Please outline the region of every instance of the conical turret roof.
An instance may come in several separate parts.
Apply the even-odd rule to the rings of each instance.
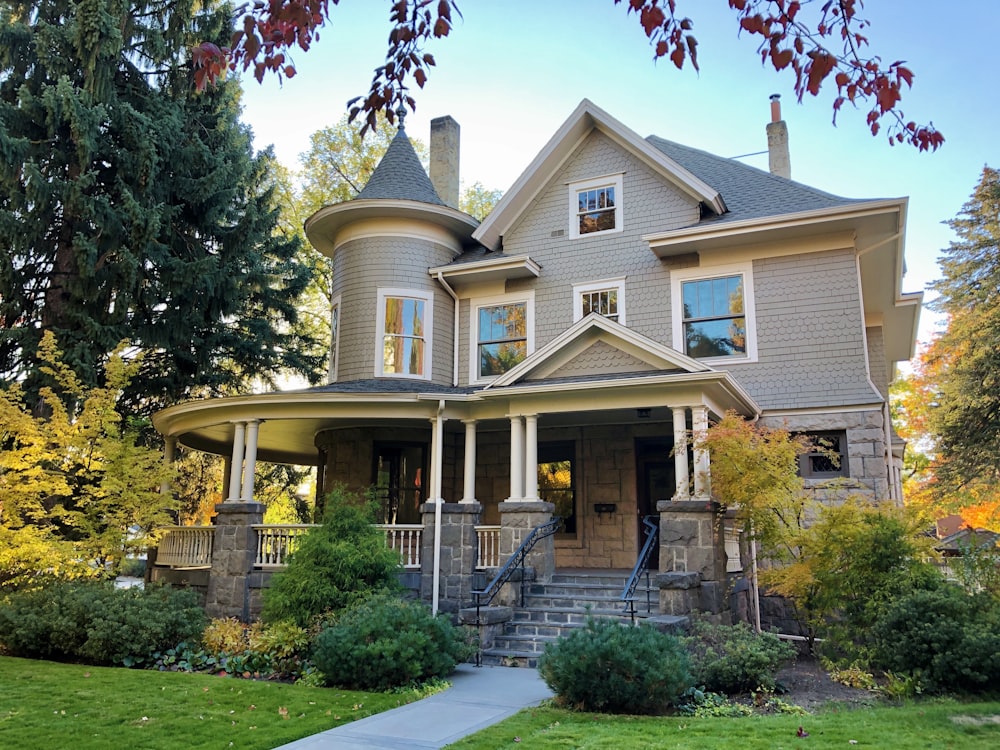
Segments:
[[[365,186],[353,200],[379,199],[406,200],[444,206],[445,204],[438,195],[427,173],[424,169],[401,124],[399,130]]]

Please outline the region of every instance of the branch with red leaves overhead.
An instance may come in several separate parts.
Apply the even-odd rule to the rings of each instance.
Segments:
[[[864,0],[825,0],[808,21],[802,6],[814,4],[811,0],[728,0],[729,7],[736,11],[741,32],[762,37],[758,50],[763,64],[771,63],[776,71],[791,70],[795,76],[794,89],[800,102],[806,93],[817,97],[823,83],[832,76],[839,92],[833,102],[834,122],[845,101],[856,105],[871,102],[867,122],[873,136],[879,133],[885,120],[889,144],[908,143],[921,150],[936,150],[945,140],[932,124],[922,125],[907,120],[899,108],[903,89],[912,87],[913,73],[899,60],[884,68],[880,57],[863,53],[868,46],[867,35],[870,23],[858,15]],[[691,32],[693,21],[675,16],[676,0],[628,0],[628,12],[638,14],[643,29],[654,48],[654,59],[666,56],[680,69],[690,57],[691,64],[697,69],[697,43]]]
[[[832,77],[838,91],[833,103],[834,121],[846,101],[856,106],[871,103],[866,122],[874,136],[884,128],[890,144],[908,143],[922,150],[936,150],[945,139],[933,126],[907,121],[899,107],[904,87],[912,87],[913,73],[899,60],[883,68],[880,56],[866,54],[869,23],[858,15],[864,0],[727,0],[739,19],[739,31],[762,37],[758,50],[763,63],[771,63],[777,71],[789,70],[796,76],[794,89],[800,102],[806,93],[817,97],[823,83]],[[227,69],[251,69],[258,82],[269,72],[281,78],[295,76],[295,69],[285,54],[294,47],[308,51],[338,0],[255,0],[245,11],[228,49],[204,42],[192,51],[196,87],[200,89],[224,76]],[[368,94],[350,100],[350,120],[363,116],[362,132],[375,127],[377,112],[383,111],[391,124],[400,108],[416,108],[407,84],[411,78],[421,89],[435,60],[424,48],[428,42],[450,34],[453,14],[460,15],[456,0],[392,0],[389,20],[391,27],[385,63],[376,69]],[[627,0],[627,13],[635,13],[654,50],[654,59],[668,57],[678,69],[689,63],[698,70],[697,44],[691,19],[676,16],[676,0]],[[805,12],[803,7],[819,4],[818,14]]]

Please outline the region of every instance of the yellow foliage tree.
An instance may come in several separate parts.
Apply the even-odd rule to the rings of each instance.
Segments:
[[[44,415],[34,414],[25,404],[22,390],[17,382],[0,391],[0,549],[0,585],[9,588],[26,585],[40,575],[99,575],[118,564],[129,549],[144,546],[147,536],[157,527],[169,523],[174,499],[159,492],[160,484],[170,476],[158,452],[138,443],[138,426],[122,418],[115,409],[119,397],[137,371],[138,361],[125,359],[123,345],[112,354],[105,367],[105,385],[87,390],[63,360],[53,335],[45,333],[37,357],[57,387],[40,389]]]

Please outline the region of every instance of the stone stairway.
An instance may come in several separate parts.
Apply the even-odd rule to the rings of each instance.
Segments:
[[[627,625],[632,620],[620,600],[628,572],[605,571],[585,572],[557,572],[549,582],[526,584],[523,606],[513,608],[513,617],[494,638],[491,646],[483,651],[483,663],[489,665],[534,667],[547,644],[584,625],[588,617],[614,618]],[[636,590],[636,620],[647,617],[645,577]],[[648,591],[654,615],[657,609],[658,591]]]

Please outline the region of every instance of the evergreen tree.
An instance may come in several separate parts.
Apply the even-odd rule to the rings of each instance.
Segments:
[[[284,370],[314,377],[322,367],[313,342],[296,332],[297,300],[309,282],[310,268],[300,258],[298,239],[276,233],[278,211],[268,180],[274,162],[270,154],[253,155],[249,130],[239,122],[239,87],[232,81],[202,94],[194,93],[187,48],[198,39],[228,37],[227,8],[206,8],[191,0],[0,0],[0,240],[6,251],[0,259],[0,378],[25,380],[29,398],[48,382],[32,357],[43,332],[52,331],[60,341],[67,362],[87,386],[100,383],[109,352],[123,339],[144,352],[141,369],[121,402],[146,411],[195,393],[217,393],[242,386],[252,377],[267,379]]]
[[[924,358],[924,364],[937,374],[936,390],[928,418],[930,430],[936,439],[937,457],[935,476],[942,492],[962,494],[968,501],[981,503],[997,497],[998,468],[996,458],[1000,453],[1000,172],[985,166],[980,182],[959,215],[948,223],[957,236],[939,261],[943,277],[932,286],[939,294],[933,305],[948,316],[945,329],[933,343]]]

